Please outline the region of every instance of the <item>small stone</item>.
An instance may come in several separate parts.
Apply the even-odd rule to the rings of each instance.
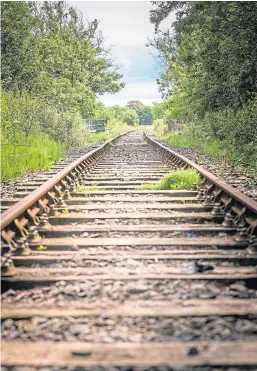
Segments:
[[[79,251],[80,250],[78,246],[76,245],[72,245],[70,249],[73,251]]]
[[[198,272],[197,264],[194,262],[185,262],[181,264],[181,273],[188,274],[193,274],[197,272]]]
[[[234,290],[238,291],[243,292],[247,291],[247,286],[246,288],[243,284],[235,283],[233,284],[231,284],[230,287],[233,291]]]
[[[135,342],[140,342],[142,338],[142,335],[140,334],[134,334],[136,335],[131,335],[129,338],[130,341]]]
[[[8,319],[4,321],[3,324],[3,329],[11,329],[14,324],[14,320],[12,319]]]
[[[136,266],[141,265],[140,262],[137,261],[133,259],[127,259],[127,264],[131,266]]]
[[[16,291],[15,291],[12,289],[11,289],[7,291],[2,295],[5,296],[16,296]]]
[[[221,232],[217,234],[221,237],[227,237],[227,233]]]
[[[144,292],[147,291],[147,286],[136,286],[132,287],[128,287],[127,289],[130,294],[139,294]]]
[[[195,347],[191,347],[190,349],[189,347],[188,354],[190,356],[194,356],[199,354],[199,352],[197,348]]]
[[[57,282],[55,286],[59,287],[64,286],[66,286],[66,281],[60,281],[58,282]]]

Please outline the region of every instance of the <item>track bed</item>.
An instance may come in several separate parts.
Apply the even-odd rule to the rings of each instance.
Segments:
[[[257,255],[255,246],[256,204],[249,205],[247,197],[236,193],[231,196],[226,186],[212,183],[205,173],[203,184],[192,190],[138,191],[139,184],[158,181],[166,172],[183,166],[183,159],[177,159],[139,131],[121,136],[91,157],[85,159],[63,176],[66,182],[56,181],[57,186],[46,187],[47,201],[42,194],[17,216],[14,209],[22,197],[36,192],[41,179],[30,181],[17,187],[17,192],[4,203],[6,209],[3,228],[4,254],[8,251],[7,244],[17,243],[16,251],[10,255],[13,264],[2,269],[2,356],[3,370],[39,370],[43,371],[70,370],[116,371],[140,370],[221,371],[257,370]],[[25,228],[30,232],[27,240],[18,234]],[[34,216],[39,217],[38,223],[30,223]],[[240,215],[242,204],[246,211]]]

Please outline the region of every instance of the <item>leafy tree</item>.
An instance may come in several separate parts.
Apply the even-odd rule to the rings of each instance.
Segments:
[[[139,122],[139,118],[135,110],[129,108],[116,105],[106,109],[108,119],[115,119],[127,124],[128,125],[133,126],[137,126]]]
[[[117,66],[113,65],[109,51],[104,48],[104,39],[97,20],[85,22],[82,15],[73,7],[62,1],[26,2],[15,1],[2,3],[2,85],[5,90],[12,91],[14,95],[29,95],[33,99],[46,102],[61,114],[67,113],[67,118],[72,114],[79,114],[81,118],[97,116],[99,105],[96,96],[106,93],[115,93],[125,85],[119,81],[122,76],[117,71]],[[41,128],[47,130],[43,122]]]
[[[128,109],[124,109],[122,113],[122,118],[121,116],[122,121],[131,126],[137,126],[139,123],[139,118],[137,112],[135,110],[127,108]]]
[[[150,106],[145,106],[142,102],[134,100],[127,102],[127,107],[135,110],[139,118],[139,123],[141,124],[145,124],[147,123],[152,124],[153,119],[152,116],[152,110]]]
[[[145,105],[140,101],[134,100],[132,100],[128,102],[127,105],[128,108],[133,109],[137,111]]]
[[[249,153],[244,146],[250,146],[252,158],[256,158],[256,151],[252,149],[257,146],[256,123],[256,111],[253,115],[257,94],[257,2],[207,2],[203,1],[189,2],[158,2],[153,2],[154,8],[150,13],[150,20],[155,26],[155,32],[153,38],[149,41],[148,46],[155,47],[158,51],[157,59],[161,62],[163,68],[157,81],[158,86],[165,100],[164,104],[154,106],[153,111],[156,118],[161,116],[166,120],[173,118],[179,119],[187,129],[193,128],[199,141],[207,137],[224,142],[224,147],[232,143],[239,153]],[[171,12],[175,13],[176,19],[168,30],[161,30],[161,23]]]

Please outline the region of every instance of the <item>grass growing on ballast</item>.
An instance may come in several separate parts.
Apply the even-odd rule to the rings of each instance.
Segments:
[[[87,192],[98,191],[100,190],[96,184],[94,184],[91,186],[78,185],[76,189],[76,192]]]
[[[179,170],[172,171],[164,176],[159,182],[153,183],[146,183],[141,185],[136,189],[143,190],[188,190],[192,188],[193,184],[198,184],[200,181],[200,176],[198,172],[194,169],[177,169]]]

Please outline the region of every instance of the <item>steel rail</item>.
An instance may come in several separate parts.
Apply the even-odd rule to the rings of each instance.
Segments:
[[[23,214],[26,210],[36,203],[39,199],[45,195],[76,168],[78,166],[83,162],[107,147],[113,142],[114,142],[119,138],[127,133],[127,132],[113,138],[102,145],[96,149],[89,152],[85,155],[76,160],[55,175],[50,179],[45,182],[40,186],[12,206],[1,214],[1,230],[7,227],[11,223],[18,217]]]
[[[224,181],[221,180],[211,173],[202,167],[198,165],[184,156],[166,147],[160,143],[150,137],[144,132],[145,137],[153,144],[161,148],[174,156],[183,162],[191,167],[196,169],[205,179],[207,179],[216,186],[230,196],[235,200],[239,202],[249,209],[255,213],[257,213],[257,202],[239,191],[235,188]]]

